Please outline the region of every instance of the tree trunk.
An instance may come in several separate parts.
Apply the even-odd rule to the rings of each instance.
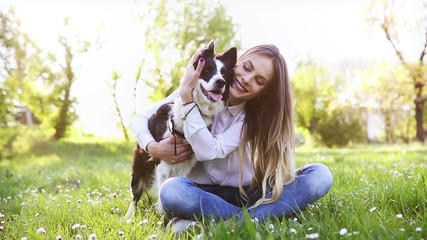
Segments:
[[[61,107],[57,122],[56,121],[55,128],[55,132],[53,138],[54,140],[58,140],[64,137],[65,135],[66,129],[68,125],[68,114],[70,103],[70,98],[69,100],[70,92],[70,88],[67,88],[65,94],[63,102],[63,104]]]
[[[416,94],[415,104],[416,136],[416,141],[424,143],[424,129],[423,124],[424,104],[425,100],[423,96],[423,88],[425,85],[426,81],[423,76],[422,69],[424,65],[423,59],[427,53],[427,27],[425,34],[425,42],[418,60],[418,66],[414,67],[410,64],[404,59],[403,54],[398,48],[396,44],[396,39],[392,37],[391,30],[392,26],[388,24],[390,24],[389,17],[391,16],[384,15],[384,20],[381,25],[387,39],[391,44],[399,60],[404,67],[408,70],[409,74],[413,81],[415,94]]]
[[[70,94],[72,85],[74,80],[74,73],[72,68],[72,64],[74,55],[71,51],[71,47],[70,47],[67,42],[64,38],[62,44],[64,47],[66,52],[65,56],[65,60],[66,65],[63,70],[64,70],[67,83],[65,84],[64,91],[65,91],[63,99],[61,99],[63,104],[62,104],[55,127],[55,133],[52,139],[59,140],[65,136],[66,130],[69,124],[69,111],[71,104]]]
[[[415,108],[416,128],[416,140],[419,142],[424,143],[425,140],[424,133],[423,121],[424,107],[425,100],[420,96],[417,96],[417,97],[414,102],[415,102]]]
[[[310,122],[310,124],[308,128],[310,134],[313,135],[315,131],[320,120],[320,118],[312,118]]]

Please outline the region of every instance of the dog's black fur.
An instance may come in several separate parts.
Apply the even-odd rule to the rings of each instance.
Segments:
[[[132,174],[131,185],[133,196],[133,201],[138,202],[144,192],[147,192],[152,185],[154,180],[153,176],[155,167],[160,163],[160,159],[156,158],[152,158],[149,154],[140,147],[137,142],[134,152],[134,158],[132,166]],[[162,136],[167,130],[167,125],[162,123],[169,121],[169,114],[172,108],[171,102],[168,104],[162,104],[156,112],[148,121],[148,127],[154,138],[157,142],[162,140]],[[142,180],[142,186],[139,186]]]

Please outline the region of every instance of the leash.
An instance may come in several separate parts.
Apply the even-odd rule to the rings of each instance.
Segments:
[[[177,153],[177,140],[176,136],[178,136],[185,139],[185,137],[183,133],[177,130],[176,130],[174,126],[175,126],[173,118],[173,116],[171,116],[170,122],[171,120],[171,125],[169,130],[172,132],[172,136],[174,137],[174,154],[176,157]]]
[[[176,157],[177,153],[177,142],[176,135],[184,139],[185,139],[184,133],[181,132],[175,129],[174,125],[174,118],[173,120],[174,115],[172,115],[170,119],[171,123],[170,129],[169,129],[172,133],[173,138],[174,136],[174,154]],[[185,120],[190,112],[197,106],[195,103],[194,105],[185,115],[180,118],[183,120]]]

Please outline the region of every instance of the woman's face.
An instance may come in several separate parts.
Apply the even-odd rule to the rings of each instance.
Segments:
[[[268,57],[261,55],[255,54],[246,58],[246,59],[236,66],[234,73],[235,73],[235,77],[233,85],[230,87],[229,104],[232,105],[236,105],[256,97],[262,94],[264,90],[270,82],[274,75],[274,71],[272,59]]]

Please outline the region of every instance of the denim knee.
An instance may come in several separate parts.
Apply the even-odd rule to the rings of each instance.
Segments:
[[[200,200],[197,195],[193,194],[195,187],[194,183],[190,179],[182,177],[173,177],[167,179],[161,186],[159,192],[160,203],[162,208],[167,214],[171,214],[189,219],[189,218],[193,217],[193,213],[198,212],[200,208]]]
[[[160,202],[163,207],[168,206],[174,205],[177,199],[176,198],[176,191],[183,182],[185,182],[186,178],[178,177],[173,177],[166,179],[161,185],[159,191],[159,198]]]
[[[307,172],[307,173],[311,175],[311,180],[312,180],[310,184],[312,187],[312,189],[316,189],[316,193],[319,197],[324,195],[332,188],[333,184],[333,177],[329,167],[321,163],[316,163],[312,164],[307,165],[305,168]]]

